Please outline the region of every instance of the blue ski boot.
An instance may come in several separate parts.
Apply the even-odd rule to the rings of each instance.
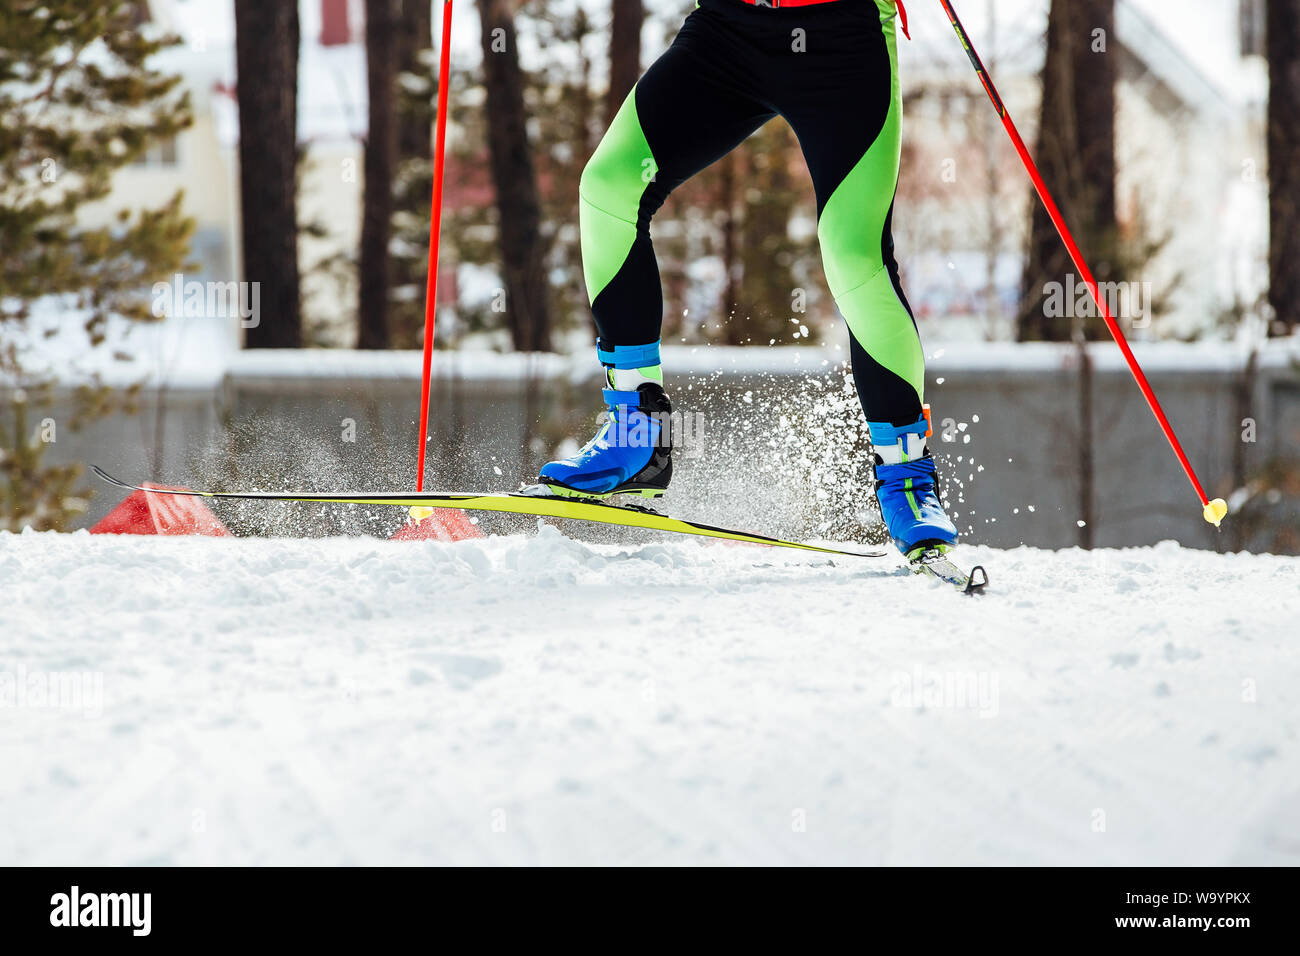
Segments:
[[[908,425],[896,426],[886,423],[868,422],[875,453],[876,494],[883,518],[895,544],[911,562],[932,549],[944,553],[957,543],[957,530],[941,504],[936,489],[936,468],[925,442],[931,432],[928,417],[923,415],[918,421]]]
[[[603,393],[609,414],[595,436],[575,456],[547,463],[540,470],[539,483],[551,493],[566,497],[603,499],[622,494],[653,498],[661,497],[667,488],[672,474],[670,421],[671,405],[662,386],[662,374],[659,368],[658,341],[646,346],[616,347],[608,352],[598,344],[598,354],[605,365],[608,387]]]

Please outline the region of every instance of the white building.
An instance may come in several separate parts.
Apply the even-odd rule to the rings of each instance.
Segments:
[[[1263,121],[1267,92],[1267,69],[1254,25],[1260,3],[1217,0],[1117,0],[1115,33],[1104,54],[1121,57],[1117,92],[1117,201],[1121,227],[1151,235],[1168,234],[1168,243],[1136,279],[1170,293],[1170,313],[1137,335],[1192,335],[1236,304],[1252,304],[1267,286],[1267,172]],[[909,295],[935,339],[1006,337],[1011,331],[1008,316],[1017,298],[1030,201],[1037,202],[1025,173],[945,17],[912,14],[912,42],[899,40],[904,96],[921,91],[943,91],[923,98],[905,117],[905,153],[914,163],[904,169],[895,229]],[[1033,150],[1036,135],[1048,0],[967,0],[958,10],[1024,139]],[[941,176],[945,161],[955,164],[956,178]],[[994,277],[994,307],[987,290],[990,270]]]

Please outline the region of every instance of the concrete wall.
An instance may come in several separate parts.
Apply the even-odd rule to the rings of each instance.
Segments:
[[[61,429],[50,460],[95,463],[123,477],[223,488],[405,490],[414,486],[420,365],[415,353],[239,353],[216,388],[145,392],[140,415],[103,418],[78,434]],[[1250,479],[1272,474],[1273,500],[1260,494],[1218,532],[1201,520],[1195,496],[1112,345],[1092,346],[1094,395],[1092,543],[1105,547],[1144,545],[1167,539],[1216,550],[1300,550],[1300,364],[1286,347],[1275,344],[1258,357],[1253,377],[1245,375],[1246,354],[1205,347],[1146,346],[1138,353],[1211,497],[1232,493],[1234,468]],[[666,349],[670,393],[691,424],[668,503],[677,514],[785,534],[864,537],[873,523],[859,410],[834,349],[681,349]],[[997,546],[1070,547],[1083,541],[1079,356],[1071,346],[961,346],[931,357],[928,390],[950,503],[972,540]],[[479,490],[514,489],[567,438],[585,440],[593,424],[598,381],[587,358],[439,353],[435,364],[427,487]],[[392,514],[299,512],[287,524],[266,508],[223,513],[240,531],[263,533],[388,533],[401,518]],[[84,524],[94,523],[119,500],[115,492],[100,485]],[[1255,442],[1242,441],[1244,417],[1255,421]]]

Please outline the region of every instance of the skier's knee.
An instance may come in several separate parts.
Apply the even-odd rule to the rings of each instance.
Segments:
[[[618,186],[618,171],[616,165],[604,157],[598,149],[585,165],[580,178],[579,192],[582,202],[612,215],[618,215],[620,203],[620,190]]]
[[[834,250],[823,248],[823,266],[833,295],[838,299],[879,278],[886,270],[886,264],[878,243],[858,242]]]
[[[624,157],[598,148],[584,168],[580,180],[580,197],[583,203],[598,212],[635,224],[639,217],[641,200],[646,184],[642,181],[640,169]]]
[[[635,89],[626,99],[584,169],[580,179],[580,196],[583,204],[602,214],[633,224],[644,224],[662,199],[659,195],[657,180],[658,169],[638,119]],[[648,192],[653,194],[651,202],[644,202]]]

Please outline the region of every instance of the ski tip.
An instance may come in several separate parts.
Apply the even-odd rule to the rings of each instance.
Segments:
[[[96,465],[91,464],[89,468],[100,478],[109,483],[128,490],[137,490],[136,487],[112,476]]]

